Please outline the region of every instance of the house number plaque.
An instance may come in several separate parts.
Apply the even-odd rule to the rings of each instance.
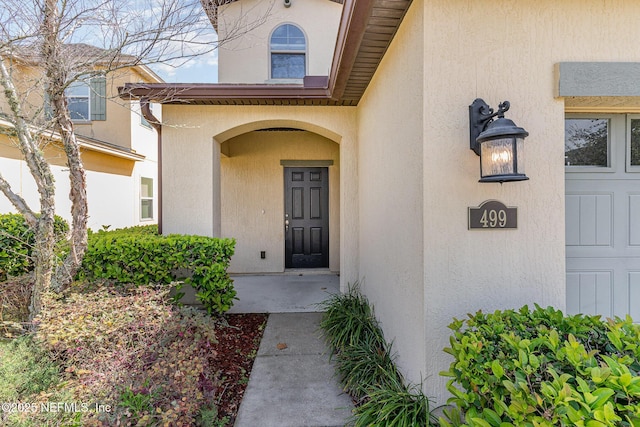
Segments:
[[[490,200],[483,202],[479,207],[468,207],[468,229],[481,229],[485,230],[500,229],[517,229],[517,207],[508,207],[501,202],[494,200]]]

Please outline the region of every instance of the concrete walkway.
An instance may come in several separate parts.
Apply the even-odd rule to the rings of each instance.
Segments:
[[[270,314],[245,394],[234,427],[325,427],[344,426],[351,414],[353,406],[350,398],[342,392],[337,380],[333,364],[329,360],[329,351],[320,336],[319,325],[322,316],[317,305],[332,293],[340,291],[336,275],[304,275],[258,276],[233,276],[239,299],[231,312],[266,312]]]

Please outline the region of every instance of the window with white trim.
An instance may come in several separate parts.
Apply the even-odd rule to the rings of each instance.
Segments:
[[[640,114],[610,114],[588,113],[567,113],[565,117],[565,171],[572,173],[597,172],[625,172],[640,173]]]
[[[154,202],[153,195],[153,179],[146,177],[141,177],[140,198],[140,220],[153,220],[153,206]]]
[[[306,73],[306,38],[301,29],[292,24],[283,24],[276,28],[271,35],[270,42],[271,79],[301,79],[305,77]]]
[[[88,82],[79,80],[71,83],[65,91],[68,103],[68,107],[71,119],[75,121],[101,121],[106,120],[106,79],[103,77],[96,77],[89,80]],[[50,115],[50,108],[47,104],[48,113]]]
[[[89,85],[78,80],[70,85],[65,92],[67,99],[69,112],[72,120],[81,120],[88,121],[90,118],[90,89]]]

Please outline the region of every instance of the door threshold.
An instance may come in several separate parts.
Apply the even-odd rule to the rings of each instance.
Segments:
[[[340,275],[340,271],[332,271],[328,268],[288,268],[283,271],[279,272],[251,272],[247,273],[239,272],[229,272],[230,277],[239,276],[271,276],[294,275]]]
[[[330,275],[335,274],[339,275],[339,272],[333,272],[328,268],[286,268],[283,274],[286,275]]]

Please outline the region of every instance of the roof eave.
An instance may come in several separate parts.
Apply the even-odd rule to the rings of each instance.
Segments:
[[[76,134],[78,144],[81,148],[110,155],[111,156],[134,161],[143,161],[147,157],[134,151],[119,147],[119,146],[79,135]],[[0,127],[9,128],[15,128],[14,124],[8,120],[0,119]],[[49,138],[54,141],[61,142],[62,138],[58,132],[51,131]]]
[[[267,103],[278,104],[291,102],[299,104],[326,105],[357,105],[401,23],[412,0],[345,0],[331,68],[325,87],[320,88],[315,85],[239,84],[127,84],[118,90],[122,98],[145,98],[157,102],[179,104],[258,104]],[[361,55],[363,47],[367,50],[374,50],[376,58],[372,59],[369,51]]]

